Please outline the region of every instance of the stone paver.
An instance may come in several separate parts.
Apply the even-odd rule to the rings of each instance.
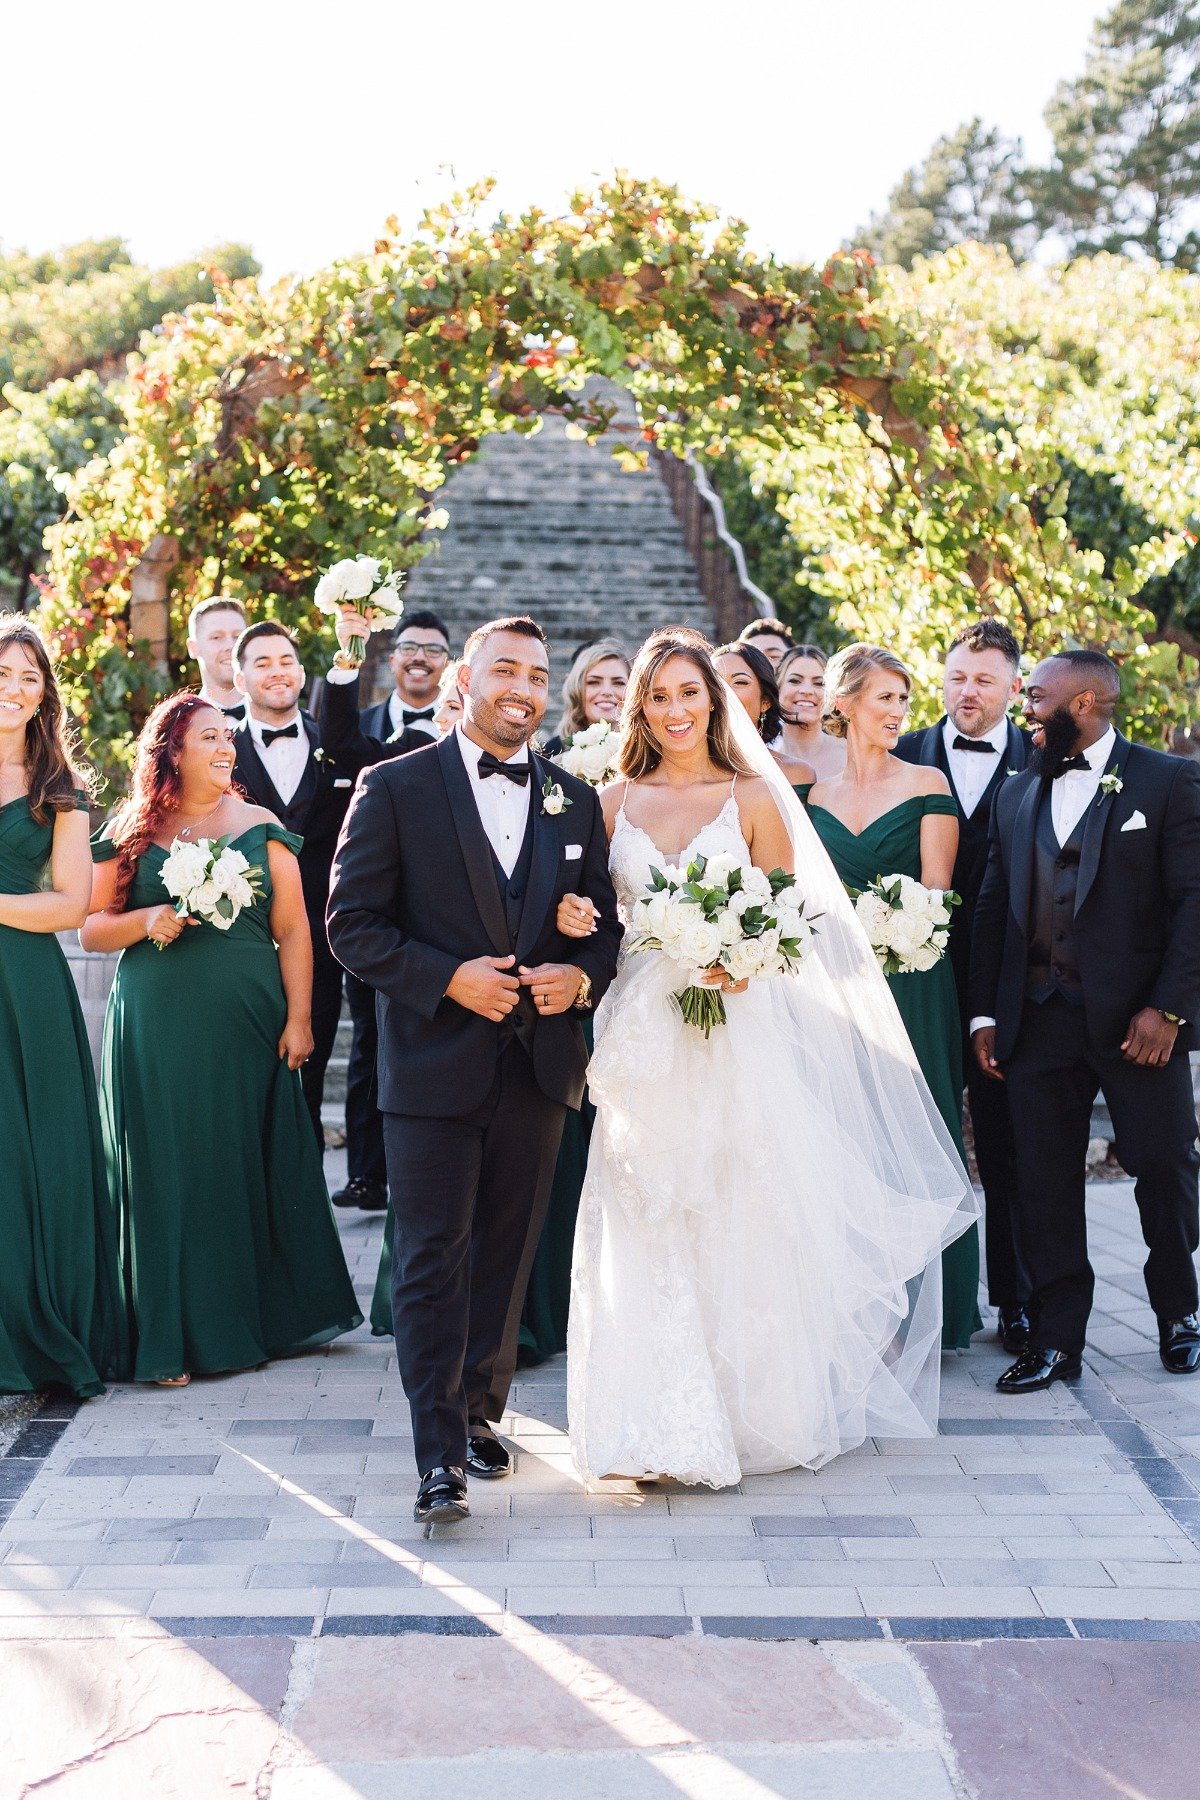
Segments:
[[[62,1794],[223,1793],[235,1778],[270,1800],[397,1793],[445,1780],[525,1795],[571,1793],[916,1796],[991,1792],[972,1763],[973,1695],[993,1681],[1017,1709],[1060,1667],[1074,1669],[1082,1709],[1096,1704],[1098,1657],[1117,1644],[1130,1693],[1200,1631],[1200,1387],[1166,1377],[1155,1355],[1152,1317],[1138,1293],[1140,1244],[1128,1185],[1092,1189],[1101,1292],[1137,1345],[1111,1337],[1102,1311],[1084,1382],[1012,1404],[993,1390],[1004,1359],[989,1333],[944,1365],[943,1429],[935,1441],[865,1445],[824,1470],[759,1477],[726,1494],[615,1481],[586,1494],[569,1464],[563,1360],[519,1376],[506,1425],[519,1451],[514,1480],[472,1490],[473,1518],[457,1531],[424,1536],[412,1521],[411,1437],[390,1343],[363,1330],[315,1355],[175,1391],[124,1387],[78,1409],[59,1405],[18,1428],[0,1465],[0,1670],[23,1668],[0,1724],[0,1762]],[[26,1728],[36,1697],[68,1684],[83,1655],[87,1671],[61,1744],[52,1752]],[[368,1297],[378,1256],[379,1220],[354,1213],[339,1220],[357,1288]],[[1103,1780],[1133,1780],[1098,1732],[1093,1746]],[[509,1738],[475,1729],[495,1693]],[[197,1771],[193,1786],[172,1788],[178,1767]]]

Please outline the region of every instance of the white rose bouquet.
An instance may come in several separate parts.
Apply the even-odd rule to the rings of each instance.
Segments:
[[[734,982],[782,974],[796,968],[812,948],[814,929],[796,892],[794,877],[777,868],[769,875],[726,854],[709,858],[697,857],[684,872],[652,869],[648,888],[633,906],[627,948],[630,954],[657,949],[686,972],[686,983],[673,997],[684,1019],[708,1036],[715,1025],[727,1022],[721,989],[699,984],[702,974],[723,969]]]
[[[617,761],[621,746],[621,734],[609,720],[599,720],[569,737],[555,759],[567,772],[598,788],[617,775]]]
[[[262,869],[251,865],[243,853],[230,847],[230,837],[214,839],[201,838],[192,843],[176,837],[162,868],[162,882],[175,903],[178,917],[198,917],[222,931],[228,930],[242,911],[262,896]]]
[[[322,575],[315,591],[314,601],[319,610],[333,618],[347,609],[364,615],[370,623],[372,632],[393,628],[402,616],[403,606],[400,590],[403,575],[384,561],[361,554],[354,557],[341,559]],[[357,670],[365,659],[366,647],[364,638],[353,637],[345,650],[339,650],[334,659],[334,667]]]
[[[952,909],[962,903],[959,895],[951,890],[932,889],[903,874],[876,877],[864,891],[850,890],[857,915],[864,928],[884,975],[922,971],[933,968],[946,951]]]

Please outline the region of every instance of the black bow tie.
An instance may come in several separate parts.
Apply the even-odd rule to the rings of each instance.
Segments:
[[[262,744],[264,749],[269,748],[274,741],[283,738],[298,738],[300,734],[300,722],[295,720],[288,726],[276,729],[264,728],[262,732]]]
[[[221,707],[220,710],[226,717],[241,720],[245,714],[245,706],[244,702],[233,706]]]
[[[435,708],[431,707],[424,709],[416,709],[402,708],[402,725],[406,727],[418,721],[432,721],[435,716]]]
[[[500,760],[489,752],[484,751],[479,758],[478,769],[480,779],[485,779],[498,774],[521,786],[528,784],[531,772],[528,761],[516,762]]]
[[[954,738],[951,746],[953,750],[967,751],[995,755],[999,754],[997,748],[987,740],[979,739],[971,739],[960,734]]]
[[[1065,760],[1055,772],[1053,779],[1057,779],[1063,774],[1074,771],[1089,771],[1091,767],[1085,755],[1080,753]]]

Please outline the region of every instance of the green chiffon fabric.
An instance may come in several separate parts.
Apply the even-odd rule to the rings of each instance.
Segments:
[[[69,965],[55,936],[0,925],[0,1141],[4,1169],[0,1181],[0,1391],[13,1394],[58,1385],[83,1399],[103,1392],[105,1380],[124,1376],[128,1355],[119,1277],[116,1224],[104,1163],[94,1075],[85,1025]],[[39,825],[23,795],[0,807],[0,892],[11,895],[37,892],[43,887],[52,850],[53,815]]]
[[[888,981],[926,1081],[958,1151],[966,1160],[962,1131],[963,1078],[960,1021],[953,972],[945,956],[931,970],[888,976]],[[928,814],[957,815],[951,795],[913,796],[890,809],[857,836],[832,813],[809,801],[809,815],[842,880],[851,888],[862,889],[879,875],[901,874],[920,880],[920,821]],[[943,1252],[943,1347],[964,1348],[981,1324],[978,1308],[979,1258],[978,1228],[974,1225]],[[797,793],[807,800],[808,789],[798,788]]]
[[[546,1218],[536,1252],[521,1318],[517,1366],[532,1367],[566,1350],[572,1258],[576,1218],[586,1168],[595,1112],[586,1093],[580,1111],[567,1111]],[[389,1202],[370,1317],[374,1335],[391,1335],[393,1330],[390,1292],[393,1211]],[[583,1025],[589,1056],[593,1047],[593,1028],[590,1016]]]
[[[256,824],[233,841],[262,873],[263,895],[224,932],[205,922],[189,927],[162,952],[148,939],[122,951],[106,1014],[101,1089],[105,1147],[116,1201],[135,1346],[134,1378],[148,1380],[242,1369],[325,1342],[361,1324],[298,1077],[277,1054],[287,1009],[276,949],[270,934],[269,839],[298,852],[301,840],[274,822]],[[139,861],[127,904],[132,911],[169,900],[160,875],[167,852],[153,845]],[[116,854],[103,836],[93,846],[98,861]]]

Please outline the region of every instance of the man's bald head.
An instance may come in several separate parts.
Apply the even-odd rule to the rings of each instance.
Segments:
[[[1116,665],[1104,653],[1093,650],[1064,650],[1042,661],[1027,680],[1025,692],[1025,716],[1049,773],[1066,757],[1095,743],[1108,729],[1121,692]]]

